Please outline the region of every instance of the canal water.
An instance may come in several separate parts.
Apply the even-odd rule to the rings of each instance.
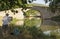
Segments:
[[[32,18],[26,18],[24,21],[25,26],[34,26],[38,27],[42,30],[44,34],[49,34],[50,36],[50,33],[55,32],[56,33],[57,31],[59,35],[60,33],[60,22],[53,21],[48,19],[49,20],[43,20],[45,19],[41,20],[43,19],[38,17],[34,17]]]
[[[29,17],[27,18],[23,19],[25,20],[20,20],[17,24],[17,25],[21,24],[19,25],[29,26],[33,26],[40,27],[42,31],[54,30],[59,29],[60,29],[60,22],[53,21],[48,19],[49,20],[45,20],[39,17]]]
[[[43,22],[41,26],[41,28],[43,32],[45,35],[49,35],[50,36],[52,34],[56,35],[57,37],[57,35],[60,36],[60,22],[58,22],[50,20],[43,20]]]

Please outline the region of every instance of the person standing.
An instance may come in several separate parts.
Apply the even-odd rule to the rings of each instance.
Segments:
[[[10,21],[10,17],[8,13],[3,17],[2,22],[3,22],[2,27],[2,31],[4,32],[2,32],[5,37],[8,32],[8,26],[11,20]]]
[[[6,16],[4,16],[2,20],[3,24],[2,23],[2,28],[5,29],[8,27],[9,21],[9,14],[6,14]]]

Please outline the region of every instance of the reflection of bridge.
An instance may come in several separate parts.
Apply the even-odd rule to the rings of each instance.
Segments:
[[[39,17],[40,18],[42,16],[25,16],[28,17]]]
[[[45,7],[35,6],[31,8],[31,9],[39,11],[43,19],[50,18],[55,14],[51,13],[51,11],[49,11],[48,7]]]

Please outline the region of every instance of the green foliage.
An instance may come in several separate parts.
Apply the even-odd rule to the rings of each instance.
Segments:
[[[1,10],[5,10],[12,9],[14,7],[15,9],[16,6],[20,6],[16,4],[18,4],[18,0],[1,0],[0,3],[0,9],[1,7],[0,12]]]
[[[60,39],[60,32],[57,31],[59,30],[55,30],[55,33],[53,30],[51,33],[51,37],[53,37],[56,39]],[[55,36],[56,37],[54,37],[54,36]]]
[[[57,22],[60,22],[60,14],[59,16],[55,16],[50,19]]]
[[[42,34],[43,35],[42,31],[34,26],[33,26],[29,28],[28,27],[26,28],[29,32],[29,33],[32,37],[32,39],[33,39],[43,38]]]
[[[35,0],[27,0],[29,1],[25,0],[0,0],[0,11],[12,9],[22,7],[24,9],[26,9],[27,6],[27,2],[32,3],[33,1],[37,1]],[[45,2],[46,3],[50,1],[50,4],[49,5],[52,12],[54,12],[59,9],[57,8],[60,7],[60,6],[59,2],[60,4],[60,0],[44,0]]]
[[[45,0],[46,4],[48,2],[50,2],[49,6],[50,8],[49,9],[53,12],[55,13],[57,10],[60,11],[59,8],[60,10],[60,0]]]
[[[10,22],[10,26],[15,25],[15,23],[19,20],[15,18],[12,18],[14,19]]]
[[[11,9],[18,8],[20,7],[25,8],[27,3],[27,0],[0,0],[0,11]],[[33,2],[33,1],[32,0],[32,2]]]

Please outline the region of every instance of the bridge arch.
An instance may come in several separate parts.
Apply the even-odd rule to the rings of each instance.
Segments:
[[[31,11],[34,10],[39,12],[35,12],[40,15],[36,15],[36,17],[39,16],[38,19],[39,17],[41,21],[40,22],[40,27],[43,22],[43,17],[40,11],[34,8],[35,9],[31,8],[30,9],[26,11],[26,13],[31,10]],[[29,16],[28,14],[27,18]],[[33,16],[35,16],[34,14]],[[30,13],[31,13],[31,12],[30,11]],[[31,17],[31,16],[30,15],[30,17]]]
[[[54,14],[50,11],[49,11],[48,7],[45,7],[36,6],[29,8],[32,10],[36,10],[40,12],[41,20],[41,25],[45,22],[42,22],[46,19],[51,18]]]
[[[35,10],[36,10],[40,12],[42,19],[44,19],[51,18],[54,14],[47,8],[49,7],[45,7],[35,6],[30,9]]]

